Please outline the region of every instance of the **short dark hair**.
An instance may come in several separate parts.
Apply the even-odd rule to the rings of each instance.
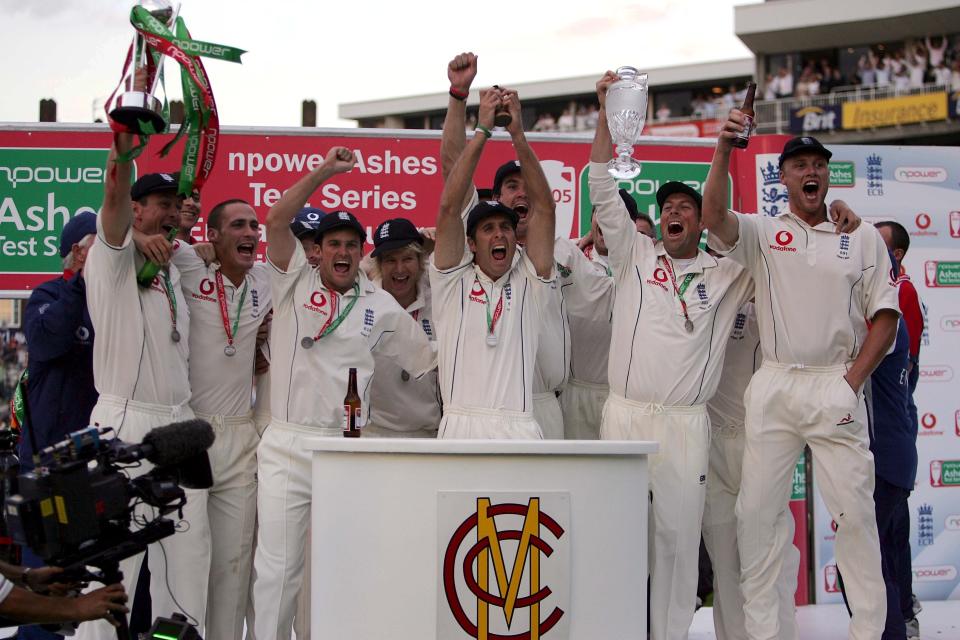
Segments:
[[[905,255],[910,247],[910,238],[908,233],[904,227],[899,223],[895,221],[882,221],[875,224],[876,228],[881,228],[886,227],[890,229],[891,233],[891,241],[892,245],[891,249],[901,249]]]
[[[232,204],[245,204],[249,206],[248,202],[239,198],[233,198],[221,202],[214,206],[208,215],[207,222],[207,229],[213,229],[220,230],[221,217],[222,217],[226,207]]]
[[[651,229],[656,230],[656,226],[652,218],[647,214],[643,212],[638,212],[637,218],[634,220],[634,224],[638,220],[642,220],[646,222],[650,225]]]

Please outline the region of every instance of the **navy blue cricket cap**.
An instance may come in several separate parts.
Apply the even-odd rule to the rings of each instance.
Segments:
[[[811,136],[801,136],[790,139],[786,142],[779,157],[779,167],[782,167],[785,160],[793,156],[805,153],[814,153],[822,156],[829,161],[832,156],[832,152],[827,149],[815,138]]]
[[[634,221],[639,217],[638,207],[636,201],[626,190],[621,188],[619,190],[619,194],[625,205],[631,219]]]
[[[130,196],[133,201],[137,201],[148,195],[155,193],[172,192],[176,193],[179,186],[179,173],[150,173],[142,176],[135,182],[131,188]]]
[[[494,195],[500,195],[502,184],[508,176],[521,171],[520,165],[519,161],[511,160],[498,168],[495,174],[492,191]]]
[[[656,200],[661,211],[664,203],[669,196],[678,193],[684,194],[692,198],[697,206],[698,210],[702,210],[702,198],[701,194],[687,184],[677,181],[671,181],[662,185],[658,190],[656,194]]]
[[[355,216],[349,212],[344,210],[338,210],[329,213],[321,218],[317,224],[315,229],[316,237],[316,241],[319,242],[323,234],[332,231],[343,228],[355,231],[360,237],[362,242],[366,240],[366,233],[364,228]]]
[[[313,207],[304,207],[296,215],[293,221],[290,225],[291,232],[299,239],[307,235],[316,233],[317,226],[326,213],[320,209]]]
[[[410,220],[403,218],[393,218],[385,221],[378,226],[374,234],[373,242],[375,247],[370,256],[376,257],[386,252],[405,247],[412,243],[424,244],[423,238],[415,226]]]
[[[88,235],[97,234],[97,215],[90,211],[85,211],[75,216],[67,222],[62,231],[60,239],[60,247],[59,249],[61,258],[65,258],[70,252],[73,246],[81,241]]]
[[[467,226],[466,231],[468,236],[472,236],[476,228],[481,221],[492,216],[499,215],[505,216],[511,223],[515,230],[519,222],[519,215],[512,209],[504,205],[497,201],[481,201],[475,206],[470,211],[467,218]]]

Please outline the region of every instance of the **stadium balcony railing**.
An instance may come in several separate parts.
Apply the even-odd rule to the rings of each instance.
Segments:
[[[768,101],[759,101],[755,103],[756,132],[763,134],[790,134],[790,115],[792,110],[812,106],[816,107],[835,106],[848,102],[863,102],[909,96],[952,91],[949,86],[931,83],[919,87],[903,89],[897,89],[892,85],[882,87],[844,86],[838,87],[829,93],[803,97],[794,97]]]

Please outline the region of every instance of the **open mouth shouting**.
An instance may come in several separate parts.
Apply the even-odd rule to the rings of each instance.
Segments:
[[[682,237],[684,233],[685,229],[684,225],[678,220],[669,221],[666,227],[666,233],[667,237],[673,239]]]
[[[252,241],[246,241],[238,244],[236,248],[239,255],[243,257],[248,258],[252,260],[255,256],[256,247],[256,243]]]
[[[507,252],[507,245],[504,243],[500,243],[498,244],[494,244],[491,248],[491,255],[494,260],[499,262],[506,260]]]
[[[820,182],[816,179],[808,179],[803,182],[801,191],[805,200],[815,201],[819,195],[820,187]]]
[[[333,264],[333,268],[335,273],[342,275],[348,274],[352,263],[348,260],[342,259],[337,259]]]

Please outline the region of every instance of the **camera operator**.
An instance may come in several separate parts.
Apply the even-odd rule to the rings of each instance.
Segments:
[[[121,584],[109,585],[77,597],[63,597],[80,585],[55,582],[62,569],[51,567],[33,569],[14,566],[0,561],[0,626],[16,623],[42,624],[86,621],[104,619],[115,625],[112,613],[127,613],[125,604],[127,597]]]

